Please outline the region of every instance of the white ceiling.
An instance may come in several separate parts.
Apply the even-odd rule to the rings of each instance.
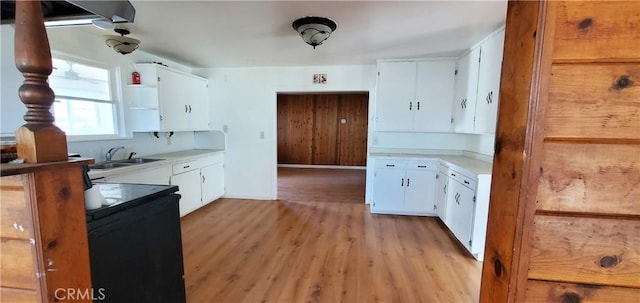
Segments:
[[[159,1],[131,0],[136,9],[135,23],[124,25],[131,30],[131,37],[140,39],[142,50],[196,67],[231,67],[374,64],[376,59],[423,57],[458,55],[504,23],[506,12],[506,0],[495,1]],[[337,29],[325,43],[315,49],[303,42],[291,25],[294,20],[304,16],[319,16],[331,18],[337,23]],[[88,26],[85,30],[101,35],[106,32]]]

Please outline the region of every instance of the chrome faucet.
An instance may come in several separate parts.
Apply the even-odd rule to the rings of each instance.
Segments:
[[[106,160],[106,162],[111,162],[113,156],[117,151],[126,148],[123,146],[116,146],[118,147],[113,147],[109,149],[105,156]]]

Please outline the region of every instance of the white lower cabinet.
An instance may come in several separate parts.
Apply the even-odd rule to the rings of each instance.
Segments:
[[[438,160],[411,160],[387,158],[379,158],[374,160],[373,203],[372,202],[371,213],[418,215],[435,215],[434,211],[435,197],[435,184],[438,164]]]
[[[224,179],[223,162],[218,163],[201,168],[201,183],[202,181],[201,192],[202,200],[203,204],[207,204],[222,196],[224,193]]]
[[[471,176],[463,174],[452,168],[448,170],[447,175],[439,175],[444,179],[448,179],[444,183],[443,188],[446,189],[446,203],[443,222],[451,231],[460,243],[479,261],[483,261],[486,230],[491,177],[488,175],[475,175]]]
[[[456,178],[450,178],[449,183],[449,194],[447,197],[447,207],[449,211],[450,218],[446,218],[447,225],[456,237],[466,248],[470,250],[472,242],[471,237],[473,219],[475,194],[474,190],[464,185]]]
[[[223,157],[220,153],[216,155],[209,156],[175,164],[172,166],[173,174],[171,178],[171,184],[180,186],[178,193],[182,195],[180,202],[180,215],[183,216],[221,197],[224,193]]]
[[[482,261],[484,257],[484,251],[490,189],[491,183],[490,164],[480,164],[471,162],[472,167],[484,167],[479,169],[483,173],[477,173],[451,161],[429,158],[418,158],[379,156],[372,156],[374,174],[371,193],[371,212],[381,214],[419,215],[436,216],[442,220],[456,238],[477,260]],[[457,159],[463,163],[470,163],[469,159]]]
[[[179,201],[180,216],[183,216],[197,209],[202,206],[201,195],[200,174],[200,170],[196,169],[171,176],[171,184],[179,186],[179,190],[177,193],[181,195],[180,202]]]
[[[441,164],[439,173],[436,178],[438,180],[436,188],[436,198],[435,211],[438,216],[443,222],[447,222],[446,212],[447,210],[447,194],[449,183],[449,168]]]
[[[171,162],[158,162],[155,167],[147,167],[139,171],[126,173],[93,179],[92,182],[126,183],[141,184],[164,185],[175,185],[179,187],[178,194],[182,195],[179,203],[180,213],[181,217],[203,206],[210,203],[224,195],[225,188],[224,183],[224,174],[223,153],[216,153],[196,158],[175,159]]]

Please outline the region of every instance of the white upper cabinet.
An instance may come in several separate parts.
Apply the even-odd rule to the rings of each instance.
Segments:
[[[416,80],[416,62],[381,62],[378,66],[378,79],[376,105],[376,122],[375,126],[377,131],[407,131],[413,129],[413,104],[415,96]]]
[[[376,118],[375,127],[376,131],[419,132],[451,132],[450,120],[451,116],[451,104],[453,97],[455,62],[451,60],[417,60],[415,61],[383,61],[378,64],[378,76],[376,106]]]
[[[457,74],[455,80],[455,94],[453,100],[453,130],[458,133],[473,133],[478,134],[495,133],[497,117],[504,38],[504,28],[494,33],[481,43],[470,50],[456,62]]]
[[[452,130],[450,121],[451,117],[451,104],[454,92],[455,62],[450,60],[445,61],[422,61],[418,62],[417,71],[416,99],[413,131],[426,132],[449,132]]]
[[[182,72],[173,70],[157,64],[137,64],[136,69],[141,75],[141,85],[128,85],[128,103],[130,119],[129,124],[131,131],[155,131],[160,130],[177,131],[208,130],[210,124],[209,119],[208,83],[206,79]]]
[[[457,72],[455,78],[455,90],[453,104],[453,127],[455,132],[460,133],[474,133],[474,126],[476,102],[476,96],[478,84],[478,73],[480,62],[480,47],[475,47],[459,59],[456,63]]]
[[[495,133],[497,117],[497,112],[499,100],[499,96],[501,73],[504,39],[504,30],[500,30],[482,44],[480,66],[478,80],[478,86],[475,129],[475,133]]]

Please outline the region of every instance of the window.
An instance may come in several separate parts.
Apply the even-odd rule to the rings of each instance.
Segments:
[[[114,92],[112,72],[109,68],[85,62],[79,62],[73,59],[52,58],[54,70],[49,78],[49,84],[55,94],[55,100],[53,108],[55,119],[55,124],[70,136],[111,136],[118,135],[117,102]]]

